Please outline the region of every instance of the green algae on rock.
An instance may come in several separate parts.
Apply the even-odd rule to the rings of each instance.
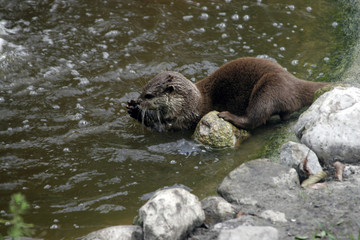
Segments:
[[[193,138],[197,140],[203,144],[213,147],[235,147],[239,145],[243,140],[247,139],[250,135],[246,130],[236,128],[235,126],[228,122],[217,116],[218,112],[216,111],[211,111],[202,118],[197,125],[197,126],[193,135]]]
[[[341,83],[336,83],[334,84],[330,84],[325,86],[321,88],[316,91],[315,90],[313,101],[314,102],[322,95],[327,92],[331,91],[332,90],[336,87],[350,87],[350,85],[349,84]]]

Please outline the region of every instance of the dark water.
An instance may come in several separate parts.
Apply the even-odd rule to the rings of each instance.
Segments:
[[[137,96],[143,85],[158,72],[164,70],[176,70],[195,81],[205,77],[226,61],[243,56],[256,56],[274,59],[300,78],[315,80],[323,75],[327,65],[342,39],[336,33],[339,27],[336,16],[341,9],[335,2],[322,0],[312,1],[239,1],[231,0],[193,1],[128,1],[124,0],[94,1],[67,0],[31,1],[0,1],[0,218],[8,218],[8,205],[11,194],[22,191],[33,208],[25,217],[26,222],[35,224],[36,237],[47,239],[70,239],[107,226],[131,223],[136,211],[157,188],[176,185],[185,187],[202,198],[210,194],[215,194],[217,186],[226,174],[241,163],[254,157],[272,138],[272,133],[283,126],[279,121],[256,131],[239,149],[213,150],[198,145],[191,141],[191,133],[152,133],[129,117],[125,111],[125,102]],[[7,227],[1,225],[0,232],[5,236]]]

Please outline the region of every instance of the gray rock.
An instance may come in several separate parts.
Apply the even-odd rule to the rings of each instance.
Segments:
[[[153,197],[144,205],[140,208],[139,213],[143,223],[144,238],[147,240],[157,239],[158,240],[165,239],[163,240],[172,239],[174,240],[183,238],[196,227],[201,225],[205,219],[205,215],[200,202],[196,196],[181,188],[172,188],[170,189],[162,190],[155,193]]]
[[[213,147],[235,147],[239,145],[243,140],[247,139],[250,135],[246,130],[236,128],[235,126],[219,117],[216,115],[220,112],[215,111],[211,111],[202,118],[199,122],[194,132],[193,137],[195,139],[203,144]]]
[[[205,213],[205,225],[210,226],[223,221],[230,219],[234,217],[238,211],[234,206],[226,201],[222,198],[217,196],[209,196],[211,197],[207,197],[201,201],[202,207]]]
[[[218,237],[218,240],[240,240],[238,239],[245,240],[277,240],[278,238],[278,230],[272,227],[268,227],[246,226],[240,226],[234,229],[226,229],[221,231]]]
[[[273,222],[287,222],[285,214],[282,212],[270,210],[266,210],[261,213],[260,214],[259,216],[265,219],[269,220]]]
[[[272,209],[275,211],[282,211],[282,206],[273,201],[273,196],[276,195],[280,199],[276,202],[284,198],[289,199],[297,197],[291,195],[295,194],[288,191],[295,188],[299,188],[299,182],[298,175],[294,169],[280,164],[270,162],[268,159],[260,159],[247,162],[230,172],[220,185],[217,192],[224,198],[231,203],[236,203],[240,205],[250,205],[258,207],[263,207],[267,209]]]
[[[295,133],[302,143],[303,143],[315,152],[319,159],[330,164],[336,161],[341,161],[347,163],[354,163],[360,161],[360,121],[357,120],[360,119],[360,89],[353,87],[346,88],[342,87],[337,87],[319,97],[312,105],[309,109],[300,116],[295,126]]]
[[[91,233],[82,238],[84,240],[142,240],[143,238],[143,232],[141,227],[140,226],[128,225],[125,225],[121,226],[114,226],[102,229]]]
[[[332,233],[336,233],[337,239],[347,239],[347,236],[358,236],[359,227],[357,223],[360,222],[360,210],[358,200],[360,193],[360,174],[354,167],[351,174],[342,182],[334,181],[326,182],[326,187],[317,190],[300,188],[296,180],[297,175],[295,170],[283,165],[261,159],[248,162],[241,165],[229,174],[220,185],[218,190],[220,195],[230,202],[239,204],[243,214],[240,218],[217,224],[206,233],[203,233],[199,236],[205,236],[218,233],[222,229],[232,229],[237,226],[244,224],[258,226],[271,226],[277,228],[279,235],[279,239],[294,239],[295,236],[315,236],[318,226],[322,226],[322,230]],[[207,238],[196,238],[192,238],[202,240]],[[231,222],[234,227],[229,224]]]
[[[302,144],[293,142],[289,141],[291,142],[286,143],[281,147],[280,158],[280,163],[296,169],[301,179],[306,179],[309,175],[313,175],[323,170],[321,166],[315,153],[310,149],[306,146]]]

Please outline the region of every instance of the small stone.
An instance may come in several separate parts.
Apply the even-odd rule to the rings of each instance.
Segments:
[[[217,196],[209,196],[211,197],[207,197],[201,201],[202,207],[205,213],[205,223],[209,226],[216,224],[216,223],[224,221],[233,218],[237,212],[234,206],[222,198]]]
[[[230,123],[217,116],[218,112],[216,111],[212,111],[205,115],[199,122],[197,126],[193,135],[193,138],[202,143],[209,146],[214,147],[235,147],[241,144],[241,142],[248,138],[251,135],[245,130],[237,128]]]
[[[265,210],[260,214],[260,218],[261,217],[265,219],[269,220],[273,222],[279,222],[283,223],[287,222],[286,218],[284,213],[277,211],[269,210]]]

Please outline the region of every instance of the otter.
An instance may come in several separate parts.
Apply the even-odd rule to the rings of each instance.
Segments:
[[[152,129],[159,131],[170,131],[190,129],[194,129],[202,116],[213,110],[219,111],[218,116],[242,129],[251,130],[265,123],[272,115],[279,115],[282,121],[289,119],[291,113],[311,104],[316,90],[328,84],[324,82],[313,82],[300,79],[290,73],[277,63],[266,59],[246,57],[231,61],[223,65],[210,75],[195,84],[179,73],[170,71],[160,73],[147,83],[138,99],[129,101],[127,107],[129,115]]]

